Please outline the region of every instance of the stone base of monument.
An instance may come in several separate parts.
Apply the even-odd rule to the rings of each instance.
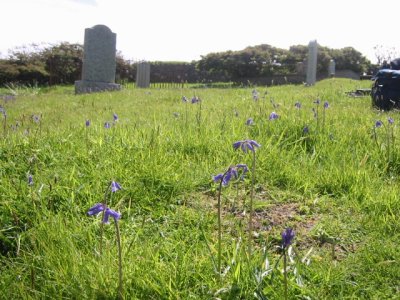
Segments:
[[[99,92],[110,91],[121,90],[121,84],[102,82],[98,82],[81,80],[79,81],[75,81],[75,94],[79,94],[90,93]]]

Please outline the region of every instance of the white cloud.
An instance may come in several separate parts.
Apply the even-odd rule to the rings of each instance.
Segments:
[[[97,6],[98,4],[96,0],[67,0],[69,1],[77,3],[86,5]]]

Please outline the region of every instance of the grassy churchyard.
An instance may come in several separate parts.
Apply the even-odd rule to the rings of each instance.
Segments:
[[[351,98],[345,92],[370,87],[371,82],[329,78],[311,87],[299,85],[241,88],[204,88],[136,89],[128,85],[118,92],[74,95],[73,87],[1,89],[0,94],[13,92],[15,97],[1,97],[0,197],[0,299],[214,299],[400,299],[399,243],[400,239],[400,132],[398,111],[380,112],[372,108],[370,97]]]

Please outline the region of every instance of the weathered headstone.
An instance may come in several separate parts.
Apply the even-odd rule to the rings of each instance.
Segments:
[[[335,76],[335,65],[336,65],[334,60],[332,58],[329,63],[328,70],[328,76],[333,77]]]
[[[297,62],[296,65],[296,73],[300,75],[304,75],[306,74],[305,70],[306,72],[305,67],[305,63],[301,62]]]
[[[116,61],[116,34],[111,31],[106,25],[97,25],[93,27],[85,29],[84,46],[84,52],[82,72],[82,80],[75,82],[75,94],[114,90],[120,90],[120,85],[115,83]]]
[[[136,81],[136,87],[143,88],[148,88],[150,85],[150,63],[148,62],[140,62],[137,64]]]
[[[316,40],[309,42],[309,46],[308,47],[309,49],[307,63],[306,84],[309,85],[314,85],[316,81],[317,65],[317,49],[318,49]]]

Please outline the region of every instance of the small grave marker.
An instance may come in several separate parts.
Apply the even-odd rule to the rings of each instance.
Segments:
[[[151,63],[147,62],[142,61],[144,62],[140,62],[137,64],[136,81],[136,87],[141,88],[148,88],[150,85],[150,64]]]

